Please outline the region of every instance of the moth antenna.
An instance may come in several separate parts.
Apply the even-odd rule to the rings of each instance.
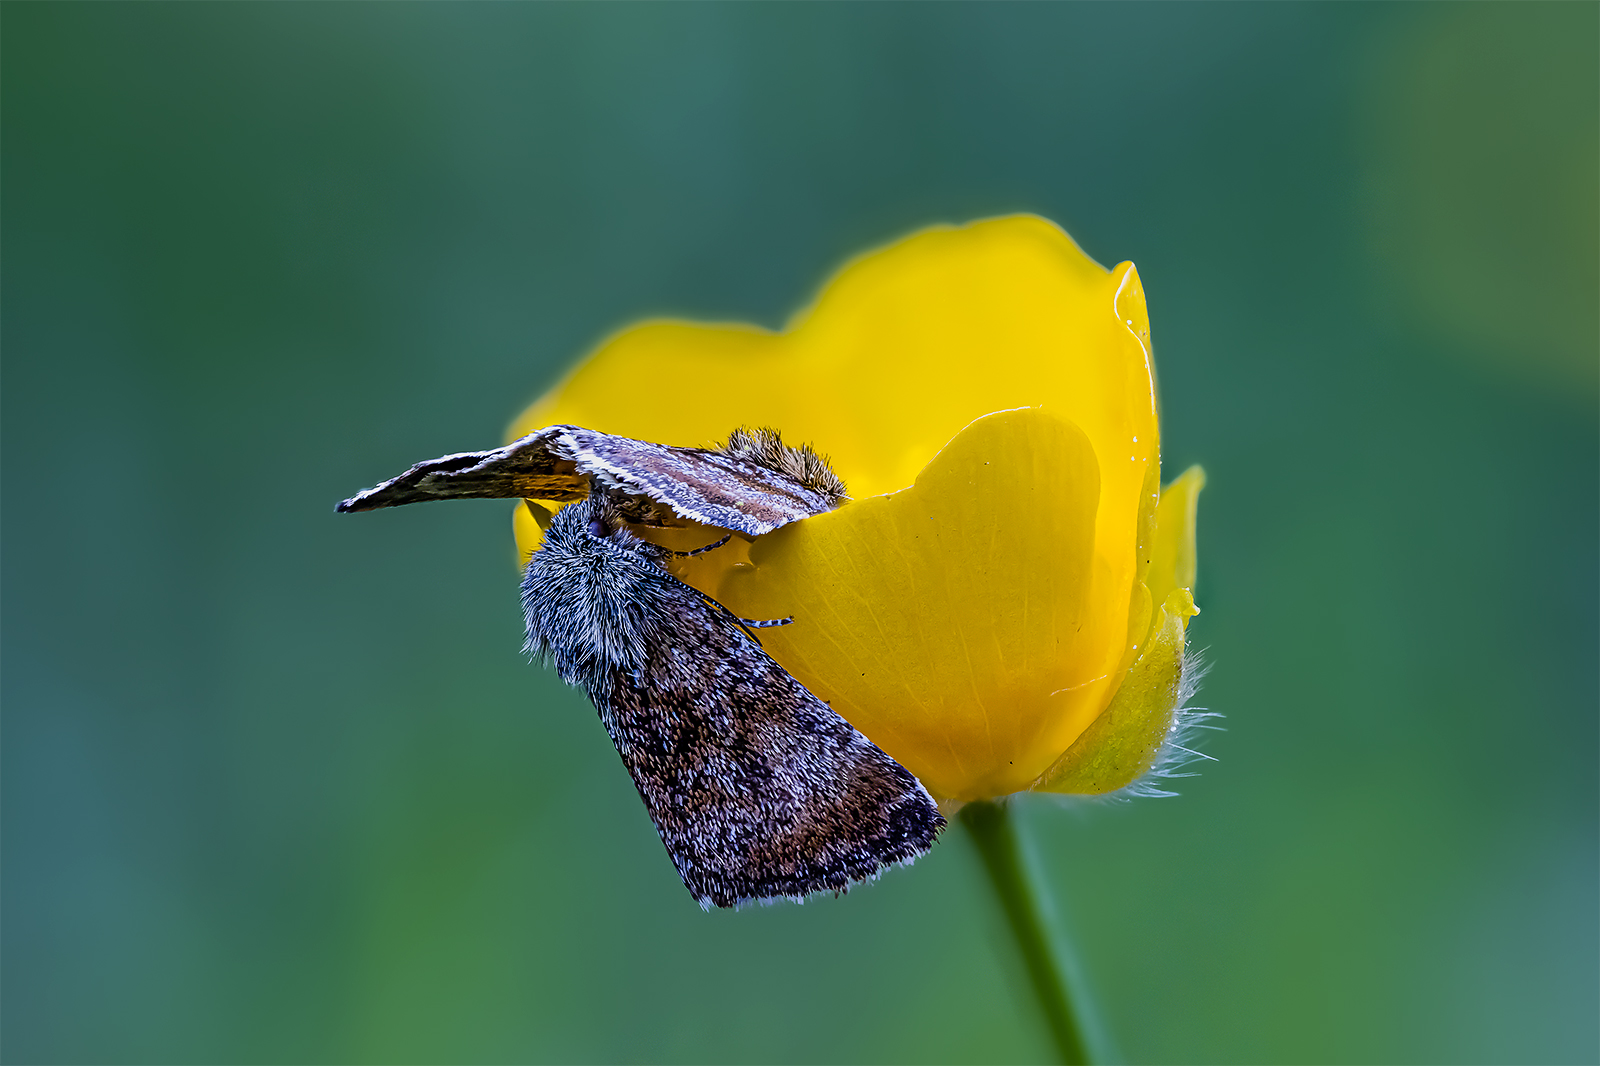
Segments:
[[[761,620],[746,619],[734,614],[722,605],[716,604],[726,615],[732,621],[758,646],[762,646],[760,641],[752,630],[760,628],[771,628],[784,626],[794,623],[793,615],[781,619]]]
[[[778,619],[759,620],[743,618],[738,618],[737,621],[746,628],[771,628],[789,625],[794,623],[793,615]]]
[[[713,598],[667,572],[663,571],[666,577],[702,599],[704,603],[716,613],[742,630],[758,647],[762,644],[752,631],[752,627],[761,628],[791,623],[793,618],[776,621],[747,621]]]
[[[778,619],[748,619],[738,615],[724,605],[712,598],[694,590],[698,594],[702,596],[708,605],[743,629],[754,639],[754,634],[749,631],[756,628],[773,628],[792,624],[794,620],[793,615]]]

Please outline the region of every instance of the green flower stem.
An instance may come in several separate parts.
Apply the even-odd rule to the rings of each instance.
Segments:
[[[978,800],[962,807],[958,816],[973,838],[1025,962],[1025,966],[1064,1066],[1079,1066],[1090,1062],[1085,1035],[1085,1012],[1082,1003],[1075,1007],[1065,966],[1052,938],[1046,915],[1039,876],[1026,856],[1011,805]]]

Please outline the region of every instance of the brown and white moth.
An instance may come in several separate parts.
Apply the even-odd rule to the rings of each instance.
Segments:
[[[910,862],[926,852],[946,822],[916,777],[864,737],[764,652],[751,629],[791,622],[745,620],[668,573],[668,557],[714,550],[729,537],[690,553],[676,553],[638,536],[630,526],[711,525],[752,537],[838,506],[847,499],[843,483],[810,447],[790,448],[771,430],[736,430],[720,449],[675,448],[569,426],[552,426],[495,451],[451,455],[424,463],[337,506],[342,513],[440,499],[498,497],[573,502],[557,511],[523,574],[522,591],[528,650],[554,665],[559,677],[589,693],[687,889],[704,908],[841,891],[893,864]]]

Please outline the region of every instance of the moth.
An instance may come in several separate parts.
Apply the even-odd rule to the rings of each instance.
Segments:
[[[530,558],[520,586],[528,635],[524,649],[553,665],[562,680],[586,690],[632,779],[685,886],[704,909],[838,891],[925,854],[947,823],[919,781],[787,672],[763,650],[753,630],[794,621],[745,619],[675,577],[665,567],[670,558],[715,550],[735,534],[755,537],[845,503],[845,487],[824,459],[807,446],[788,447],[775,430],[735,430],[723,446],[709,449],[671,447],[559,424],[536,432],[495,451],[455,454],[431,460],[337,505],[343,513],[433,500],[484,497],[568,502],[550,519],[542,545]],[[730,531],[722,539],[690,552],[674,552],[639,535],[643,527],[709,525]]]

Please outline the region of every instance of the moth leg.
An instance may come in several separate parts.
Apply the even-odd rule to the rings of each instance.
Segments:
[[[731,538],[731,532],[720,539],[712,543],[696,549],[685,551],[666,549],[672,556],[683,558],[697,556],[714,550],[726,544]]]

